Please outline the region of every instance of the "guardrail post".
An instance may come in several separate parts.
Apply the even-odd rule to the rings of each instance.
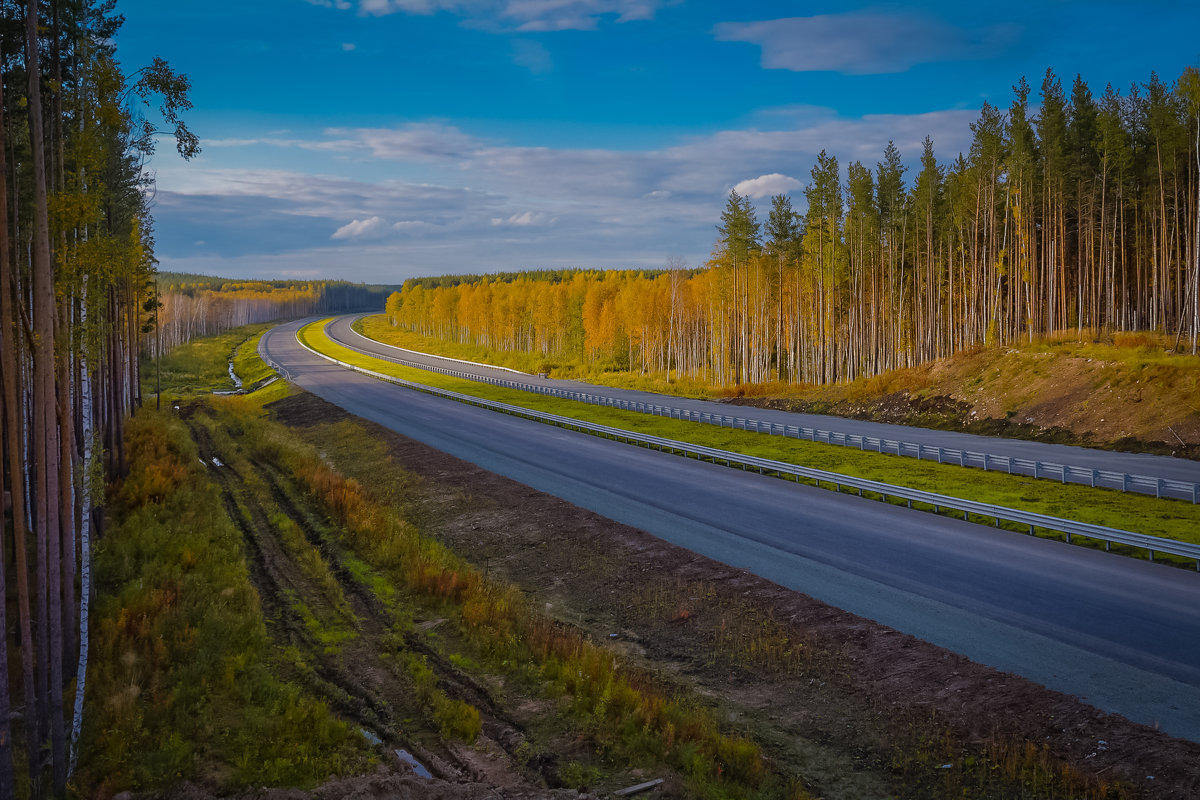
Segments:
[[[1161,498],[1164,486],[1164,482],[1162,478],[1158,478],[1156,482],[1156,498]]]
[[[1091,477],[1090,484],[1093,489],[1096,485],[1097,475],[1097,470],[1092,468],[1091,473]]]
[[[1034,461],[1034,470],[1033,477],[1038,478],[1040,477],[1039,472],[1041,465],[1041,461]]]
[[[1067,481],[1069,467],[1066,465],[1062,465],[1061,469],[1062,473],[1062,482],[1064,485]]]
[[[1130,477],[1128,473],[1122,473],[1122,485],[1121,490],[1127,492],[1129,489],[1129,477]]]

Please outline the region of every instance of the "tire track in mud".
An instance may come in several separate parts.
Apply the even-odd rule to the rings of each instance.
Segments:
[[[368,639],[380,640],[391,632],[385,621],[388,612],[381,600],[357,579],[343,563],[341,549],[332,541],[334,526],[325,516],[316,513],[288,492],[285,478],[275,466],[252,456],[250,462],[259,477],[265,481],[277,506],[304,534],[308,542],[319,550],[337,579],[360,624]],[[423,657],[437,677],[437,687],[448,696],[468,702],[480,712],[483,734],[497,744],[516,763],[522,763],[518,752],[528,739],[523,728],[506,713],[490,688],[460,669],[416,632],[404,631],[403,638],[406,649]],[[550,785],[557,784],[556,759],[544,755],[536,764],[525,764],[539,771],[543,780]]]
[[[343,559],[343,551],[335,542],[335,527],[326,516],[287,488],[289,481],[276,467],[245,452],[222,452],[204,422],[195,418],[204,411],[196,408],[180,411],[212,479],[218,486],[226,512],[246,541],[249,575],[258,593],[269,635],[280,645],[296,647],[311,669],[295,668],[297,680],[326,700],[337,713],[383,741],[390,755],[399,746],[411,752],[436,778],[453,781],[488,779],[473,749],[442,741],[433,746],[407,733],[406,719],[426,715],[401,667],[382,655],[397,648],[387,641],[399,633],[407,650],[422,657],[437,677],[437,687],[450,697],[470,703],[480,712],[482,735],[507,757],[514,780],[528,787],[531,777],[538,788],[558,785],[554,759],[539,759],[526,765],[518,754],[527,740],[524,730],[504,712],[490,689],[459,669],[413,630],[394,630],[386,604],[350,572]],[[318,552],[340,588],[350,610],[338,609],[301,569],[270,518],[273,509],[286,516]],[[300,600],[319,617],[337,616],[354,635],[331,653],[315,638],[289,596]],[[245,469],[262,481],[276,509],[267,508],[249,486]]]
[[[355,578],[343,563],[341,550],[331,542],[332,524],[303,508],[287,491],[277,467],[252,457],[251,464],[266,482],[278,507],[303,531],[309,543],[318,549],[326,560],[352,607],[363,629],[377,635],[385,635],[388,631],[380,622],[389,612],[374,593]],[[439,680],[439,687],[452,696],[468,701],[491,719],[493,726],[510,728],[520,734],[520,726],[504,713],[500,703],[489,688],[461,670],[412,630],[404,633],[405,646],[432,661]]]
[[[323,652],[324,648],[311,635],[297,611],[283,599],[290,593],[307,603],[320,592],[304,591],[307,583],[277,536],[266,511],[250,495],[244,485],[244,478],[228,453],[220,453],[207,429],[193,419],[185,419],[202,458],[210,467],[208,473],[218,485],[226,510],[247,543],[251,578],[259,595],[269,633],[279,643],[296,647],[311,664],[312,673],[297,676],[342,715],[386,743],[408,749],[439,778],[450,780],[461,778],[461,774],[418,742],[402,734],[401,723],[389,701],[364,685],[335,655]],[[346,620],[360,637],[356,620]],[[216,466],[212,457],[216,455],[224,466]]]

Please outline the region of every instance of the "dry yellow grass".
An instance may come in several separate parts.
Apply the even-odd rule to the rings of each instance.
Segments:
[[[1171,352],[1169,338],[1147,332],[1117,333],[1110,342],[1083,342],[1062,336],[1017,347],[979,348],[959,353],[954,357],[830,386],[770,386],[763,392],[752,386],[725,393],[731,396],[770,396],[830,404],[870,401],[901,392],[917,398],[948,397],[970,407],[966,413],[974,419],[996,418],[1045,428],[1060,427],[1103,443],[1130,437],[1148,441],[1200,444],[1200,357]]]

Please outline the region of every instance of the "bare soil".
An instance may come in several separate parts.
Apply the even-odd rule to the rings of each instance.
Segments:
[[[394,464],[416,477],[407,482],[408,512],[419,527],[486,571],[517,584],[561,622],[577,626],[599,643],[701,696],[736,730],[758,739],[779,771],[796,775],[813,795],[825,798],[1085,796],[1028,778],[1032,774],[1070,775],[1094,797],[1200,798],[1200,746],[1091,708],[1076,699],[988,667],[665,542],[356,418],[304,392],[272,404],[273,415],[319,446],[337,436],[337,425],[351,419],[388,447]],[[356,474],[353,463],[335,465],[371,489],[380,476]],[[509,709],[528,722],[544,709],[532,698],[523,709]],[[370,617],[370,608],[356,605],[357,616]],[[345,688],[352,694],[363,682],[357,679]],[[366,697],[382,690],[362,685]]]

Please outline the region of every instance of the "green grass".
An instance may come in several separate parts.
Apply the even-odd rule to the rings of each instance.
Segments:
[[[80,765],[73,780],[80,796],[109,796],[122,790],[160,790],[183,779],[213,781],[223,790],[252,784],[311,786],[331,775],[357,773],[369,767],[370,757],[358,734],[300,688],[274,677],[270,663],[273,652],[247,568],[240,533],[224,512],[218,489],[207,478],[184,424],[168,414],[142,410],[127,424],[130,475],[109,494],[114,523],[97,545],[94,564],[97,593]]]
[[[246,384],[256,382],[258,378],[248,380],[248,376],[264,375],[271,372],[256,354],[257,339],[275,323],[249,325],[231,329],[215,336],[193,340],[163,354],[159,364],[151,357],[142,362],[142,389],[144,397],[152,397],[156,390],[156,369],[160,374],[161,388],[164,398],[233,390],[235,386],[229,376],[228,367],[231,356],[237,349],[240,360],[235,359],[235,370]]]
[[[259,342],[266,329],[266,327],[243,341],[237,348],[234,354],[233,361],[234,371],[243,382],[244,387],[248,389],[274,375],[274,371],[259,357],[258,350]]]
[[[653,416],[512,390],[393,364],[352,351],[330,340],[323,332],[324,320],[301,328],[300,337],[310,347],[347,363],[406,380],[547,413],[696,444],[965,499],[1200,544],[1200,506],[1173,500],[1162,500],[1143,495],[1016,476],[834,446]]]

